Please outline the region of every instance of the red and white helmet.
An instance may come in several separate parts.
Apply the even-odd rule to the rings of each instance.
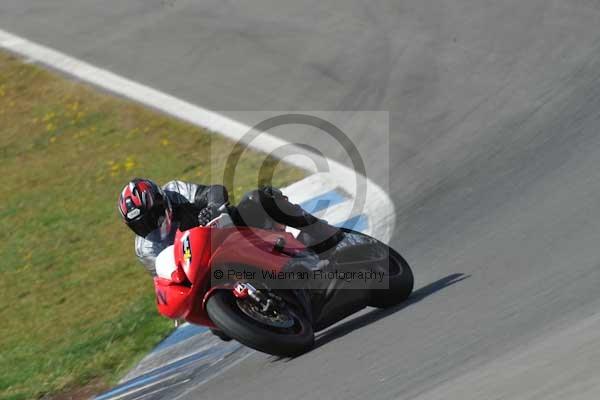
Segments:
[[[171,230],[172,218],[172,208],[169,200],[165,193],[157,184],[150,180],[146,179],[135,178],[124,187],[119,197],[118,204],[118,209],[124,221],[130,229],[140,236],[145,237],[155,230],[159,229],[161,241],[165,239]]]

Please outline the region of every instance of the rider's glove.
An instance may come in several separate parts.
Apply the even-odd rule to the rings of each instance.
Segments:
[[[202,209],[198,215],[198,222],[200,226],[205,226],[216,217],[218,212],[218,208],[216,206],[212,205],[208,205],[208,206]]]

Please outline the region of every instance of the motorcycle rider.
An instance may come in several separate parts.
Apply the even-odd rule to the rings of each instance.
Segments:
[[[159,253],[174,242],[175,234],[178,229],[185,230],[201,225],[205,225],[220,214],[225,206],[235,225],[257,227],[270,230],[280,224],[299,229],[301,233],[298,238],[318,253],[326,251],[339,243],[343,236],[341,231],[307,212],[298,205],[291,203],[278,189],[268,186],[259,188],[244,195],[237,207],[229,206],[227,189],[220,185],[203,185],[174,180],[161,187],[149,179],[135,178],[125,185],[118,199],[118,209],[125,224],[136,234],[135,243],[135,253],[141,262],[152,275],[156,275],[155,261]]]

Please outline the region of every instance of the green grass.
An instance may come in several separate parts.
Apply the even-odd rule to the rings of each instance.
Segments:
[[[159,316],[155,307],[151,278],[135,258],[133,251],[133,235],[119,220],[116,210],[117,195],[124,184],[133,176],[149,177],[163,183],[173,178],[208,183],[220,182],[225,161],[234,146],[231,142],[202,130],[124,100],[118,99],[0,52],[0,244],[0,399],[28,399],[67,392],[92,382],[98,387],[110,385],[136,361],[172,330],[173,322]],[[229,190],[236,196],[258,185],[256,174],[264,161],[275,170],[274,185],[282,185],[301,178],[303,173],[256,154],[245,154],[236,172],[236,181],[245,183]]]

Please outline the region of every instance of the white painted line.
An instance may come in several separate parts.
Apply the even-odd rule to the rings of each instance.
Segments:
[[[293,193],[293,201],[297,203],[301,203],[315,198],[325,193],[329,192],[338,188],[338,182],[335,182],[328,173],[316,173],[309,176],[301,181],[294,183],[282,190],[285,195],[292,196]],[[306,191],[307,186],[311,188],[311,191]]]
[[[180,119],[219,133],[238,142],[251,128],[246,125],[222,115],[197,106],[152,88],[133,81],[64,54],[60,52],[20,37],[0,29],[0,46],[27,59],[44,64],[89,83],[156,109]],[[383,189],[368,179],[360,177],[362,184],[366,185],[367,196],[363,212],[369,216],[369,228],[366,233],[370,234],[385,242],[389,241],[395,226],[395,211],[393,203]],[[355,193],[356,175],[353,170],[334,160],[327,159],[330,170],[329,175],[335,179],[336,184],[350,194]],[[262,133],[250,143],[246,143],[249,147],[276,156],[277,149],[290,143],[267,133]],[[293,157],[288,160],[290,164],[312,172],[313,163],[305,157]],[[296,145],[294,149],[300,154],[305,151]]]

